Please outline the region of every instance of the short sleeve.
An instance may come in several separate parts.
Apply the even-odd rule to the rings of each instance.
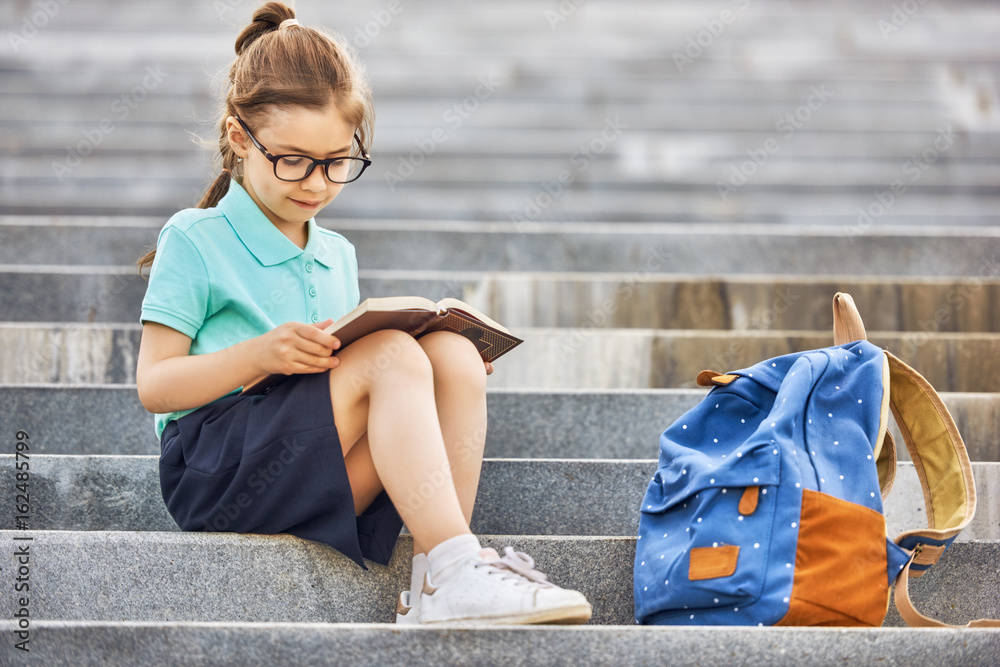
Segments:
[[[195,246],[183,231],[168,224],[160,235],[146,293],[142,304],[140,321],[144,323],[148,321],[155,322],[168,326],[194,339],[204,323],[209,313],[209,279],[205,262]]]

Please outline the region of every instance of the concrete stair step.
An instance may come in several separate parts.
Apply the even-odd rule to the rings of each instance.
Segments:
[[[516,390],[491,388],[487,395],[489,415],[486,456],[500,458],[646,459],[657,456],[659,436],[667,427],[705,396],[705,389],[579,390]],[[34,454],[71,455],[158,455],[160,446],[154,435],[152,416],[140,405],[134,385],[0,385],[0,415],[15,415],[9,427],[30,433]],[[1000,461],[1000,442],[996,436],[996,424],[1000,422],[1000,393],[955,393],[943,392],[942,397],[956,421],[973,461]],[[908,455],[900,445],[899,458],[904,461]]]
[[[562,101],[568,104],[593,104],[597,92],[603,105],[617,108],[637,101],[683,104],[717,100],[750,104],[780,104],[794,111],[821,82],[807,72],[790,73],[778,80],[765,81],[753,74],[727,79],[700,77],[686,78],[642,76],[623,72],[593,71],[587,76],[566,77],[526,63],[531,68],[505,81],[495,95],[500,99],[530,103],[535,100]],[[70,102],[79,98],[100,98],[110,102],[137,85],[148,72],[149,64],[133,63],[97,68],[82,62],[51,63],[37,57],[29,61],[9,61],[0,80],[0,94],[57,97]],[[462,77],[433,70],[418,78],[404,76],[397,60],[402,49],[399,45],[374,44],[361,55],[366,60],[373,58],[367,69],[380,104],[397,105],[406,100],[437,100],[445,110],[470,93],[478,76],[512,60],[510,53],[499,59],[493,50],[483,56],[483,32],[478,33],[479,44],[464,50],[462,60],[480,67],[477,75],[470,66]],[[846,67],[836,80],[836,88],[827,85],[839,105],[874,104],[893,106],[903,103],[933,107],[949,102],[941,83],[958,84],[946,75],[930,78],[904,78],[874,81],[844,75],[853,73]],[[157,63],[164,75],[154,90],[159,97],[186,98],[199,105],[212,98],[211,68],[182,61]],[[850,145],[867,154],[880,147],[904,141],[909,128],[901,127],[892,135],[874,137],[874,146],[861,146],[860,137],[845,136]],[[578,40],[560,39],[561,33],[547,35],[548,51],[578,49]],[[948,150],[966,150],[989,158],[996,155],[985,146],[967,145]],[[380,141],[391,135],[392,128],[379,126]],[[592,53],[595,45],[594,40],[607,35],[606,31],[589,35]],[[520,132],[510,138],[516,144],[529,146]],[[982,71],[977,78],[986,81],[993,80],[989,72]],[[815,132],[805,124],[800,130],[802,137]],[[612,58],[621,59],[620,46],[616,44]],[[408,53],[422,47],[413,43]],[[464,37],[451,32],[447,38]],[[815,25],[809,35],[818,34]],[[661,27],[656,38],[662,40]],[[510,73],[506,65],[500,71]]]
[[[808,87],[801,91],[799,100],[792,103],[768,100],[739,107],[720,105],[717,100],[649,100],[638,98],[617,106],[572,103],[559,99],[533,98],[530,104],[504,96],[504,86],[512,83],[503,66],[487,66],[477,74],[490,84],[478,83],[476,77],[469,78],[467,91],[451,103],[421,97],[378,104],[379,123],[390,127],[423,129],[442,126],[442,114],[478,88],[482,102],[473,97],[478,108],[464,118],[454,113],[443,119],[446,124],[452,118],[464,128],[518,129],[522,127],[553,128],[571,127],[603,129],[605,123],[618,117],[625,130],[647,130],[661,128],[687,127],[694,131],[710,131],[720,127],[733,131],[757,131],[774,129],[775,124],[813,96],[813,106],[822,105],[809,119],[810,131],[838,131],[892,132],[901,127],[924,132],[946,130],[950,123],[938,108],[899,101],[877,103],[883,113],[873,113],[869,102],[848,103],[837,98],[835,83],[823,89],[819,101]],[[89,119],[127,120],[131,123],[165,123],[192,116],[192,104],[197,117],[213,117],[213,99],[207,95],[195,97],[160,94],[157,89],[159,81],[172,75],[168,66],[153,68],[153,74],[139,69],[130,88],[111,96],[67,96],[65,104],[52,105],[50,95],[36,93],[19,96],[19,104],[6,106],[0,112],[0,123],[63,123]],[[135,96],[136,105],[113,104],[123,93],[127,94],[134,85],[142,92]],[[443,58],[455,58],[454,54],[442,54]],[[793,130],[787,122],[781,129]]]
[[[638,28],[636,39],[651,38],[659,34],[657,27],[669,36],[704,29],[702,23],[710,13],[702,4],[689,0],[666,5],[648,0],[597,3],[565,17],[567,21],[557,23],[558,33],[534,3],[514,0],[502,6],[483,4],[461,13],[451,11],[458,3],[450,1],[426,2],[422,12],[410,16],[398,11],[399,23],[406,19],[407,25],[447,33],[471,30],[484,35],[492,34],[489,28],[515,35],[522,31],[550,34],[555,38],[568,32],[601,39],[629,41],[621,38],[620,31]],[[64,23],[62,29],[75,28],[113,31],[117,28],[161,27],[165,30],[181,31],[187,25],[182,17],[190,14],[192,24],[203,29],[234,30],[250,15],[252,9],[241,5],[213,7],[191,0],[174,2],[148,1],[140,8],[126,7],[114,22],[103,21],[78,6],[62,8],[57,15]],[[840,28],[854,27],[877,36],[870,23],[892,9],[889,1],[867,2],[853,0],[835,5],[792,7],[779,2],[761,2],[754,14],[741,15],[741,20],[765,24],[773,30],[795,32],[805,26],[813,27],[818,38],[835,40],[839,32],[829,22],[815,23],[815,17],[837,17],[848,24]],[[973,31],[987,34],[996,21],[996,11],[988,4],[979,3],[960,8],[944,5],[931,7],[910,19],[924,25],[937,21],[942,23],[941,45],[968,46],[967,36],[950,28],[956,24],[969,26]],[[372,19],[371,10],[385,6],[368,1],[341,5],[314,5],[304,9],[311,24],[335,21],[327,26],[337,30],[337,21],[364,22]],[[0,15],[0,22],[18,22],[26,10],[13,5]],[[749,39],[761,34],[758,29],[739,30],[740,38]],[[384,27],[386,33],[400,30],[395,21]]]
[[[761,13],[727,32],[723,40],[712,39],[704,23],[719,16],[718,10],[693,12],[682,22],[647,12],[630,13],[609,24],[606,8],[590,26],[575,34],[553,27],[537,7],[515,28],[488,30],[495,23],[489,15],[477,17],[475,11],[454,30],[441,30],[430,24],[439,13],[422,10],[423,19],[393,21],[366,44],[356,31],[371,20],[352,25],[335,14],[315,14],[302,20],[340,30],[354,45],[361,45],[366,65],[380,70],[384,61],[405,54],[415,71],[445,71],[476,76],[489,63],[519,64],[531,72],[546,71],[549,76],[579,76],[590,69],[599,74],[651,74],[658,71],[667,79],[750,76],[766,80],[809,71],[819,80],[832,82],[842,78],[877,79],[929,79],[938,73],[943,58],[962,63],[991,62],[996,56],[989,39],[999,21],[995,9],[971,16],[914,17],[909,23],[923,26],[924,33],[915,29],[896,44],[888,43],[877,28],[878,19],[889,20],[892,10],[890,5],[883,16],[856,17],[803,13],[800,21],[775,21],[774,15]],[[96,68],[158,62],[191,66],[200,62],[218,66],[208,70],[214,72],[232,58],[232,41],[251,13],[244,10],[221,22],[214,17],[201,23],[181,23],[172,27],[147,20],[133,27],[112,22],[87,30],[73,26],[39,31],[28,43],[10,51],[9,58],[23,66],[34,54],[50,67],[65,67],[76,62],[82,52],[89,54]],[[701,32],[712,40],[691,62],[678,66],[673,53],[684,54]],[[939,38],[933,51],[920,47],[919,34],[946,35],[949,29],[962,36]],[[815,31],[819,22],[842,24],[842,31]],[[21,34],[22,22],[13,17],[0,25]],[[419,43],[413,34],[441,35]],[[629,33],[628,40],[613,32],[614,26]]]
[[[746,367],[768,358],[832,345],[832,337],[825,332],[738,332],[623,329],[599,330],[582,327],[568,331],[563,329],[519,329],[526,342],[524,351],[507,359],[494,383],[499,388],[620,388],[693,387],[696,375],[705,368],[730,370]],[[868,338],[873,344],[891,351],[924,375],[939,392],[991,392],[996,390],[994,359],[1000,362],[1000,333],[894,333],[869,330]]]
[[[585,326],[573,329],[545,328],[518,328],[513,332],[527,341],[515,353],[503,358],[491,380],[492,387],[526,389],[693,388],[696,375],[706,368],[721,371],[743,368],[768,358],[832,345],[832,334],[812,331],[746,331],[619,329],[598,329]],[[68,384],[135,383],[135,361],[141,330],[139,324],[0,323],[0,384]],[[939,392],[995,392],[997,365],[1000,361],[1000,333],[868,332],[869,341],[893,352],[924,375]]]
[[[662,273],[669,263],[654,260],[632,273],[576,272],[489,272],[361,270],[360,277],[361,294],[366,298],[416,293],[436,300],[445,296],[461,298],[509,327],[566,327],[745,330],[749,331],[788,330],[832,331],[831,296],[838,291],[850,292],[864,315],[867,327],[877,331],[950,332],[987,332],[1000,330],[1000,278],[982,275],[962,278],[860,278],[852,276],[702,276]],[[137,320],[147,283],[132,266],[59,266],[32,264],[0,265],[0,313],[7,322],[57,321],[67,323],[131,323]]]
[[[676,159],[670,164],[662,164],[657,156],[629,155],[624,148],[592,162],[587,170],[588,179],[607,188],[652,189],[665,184],[702,187],[706,184],[738,184],[727,196],[750,182],[755,189],[797,189],[821,182],[828,189],[870,190],[873,184],[888,183],[903,176],[902,163],[893,158],[880,160],[843,158],[832,160],[774,154],[760,167],[745,153],[760,147],[748,146],[743,154],[700,156]],[[379,170],[372,173],[384,179],[386,173],[404,174],[402,165],[409,165],[411,152],[420,162],[420,180],[425,183],[439,183],[455,189],[479,186],[488,182],[497,189],[530,188],[544,182],[554,182],[561,172],[571,174],[572,163],[566,159],[581,146],[586,148],[593,135],[574,146],[565,146],[557,155],[494,155],[485,160],[483,155],[455,154],[437,150],[428,158],[412,141],[402,147],[380,146]],[[209,155],[188,152],[162,158],[152,166],[144,155],[104,153],[90,155],[79,168],[57,174],[64,182],[72,178],[77,184],[90,180],[129,182],[141,171],[145,179],[168,181],[183,173],[210,174]],[[948,156],[935,162],[940,168],[929,171],[919,179],[919,187],[973,196],[995,196],[1000,190],[1000,161]],[[1,170],[0,174],[28,183],[41,181],[57,175],[53,163],[66,163],[65,147],[62,154],[26,156]],[[751,179],[744,173],[754,171]]]
[[[102,665],[106,666],[198,661],[248,665],[263,664],[312,664],[321,656],[334,656],[343,664],[413,665],[416,659],[437,665],[501,664],[508,665],[634,665],[661,664],[668,655],[671,666],[681,667],[711,664],[792,666],[808,662],[815,665],[895,663],[918,667],[958,664],[970,667],[993,667],[1000,658],[1000,629],[805,628],[534,626],[477,628],[398,628],[388,624],[326,623],[227,623],[57,621],[34,621],[31,625],[31,655],[51,667]],[[2,620],[0,632],[14,633],[17,621]]]
[[[518,329],[525,341],[525,350],[505,360],[493,386],[509,388],[622,388],[693,387],[696,375],[703,369],[726,370],[742,368],[776,356],[829,346],[833,338],[825,332],[738,332],[623,329],[598,330],[584,327],[574,329]],[[891,351],[924,375],[939,392],[991,392],[997,389],[995,360],[1000,361],[1000,333],[895,333],[868,330],[868,339],[874,344]]]
[[[372,565],[367,573],[330,547],[286,535],[266,536],[220,533],[0,531],[0,544],[6,553],[13,553],[15,544],[28,545],[31,555],[31,617],[38,620],[100,621],[332,622],[391,623],[399,591],[409,587],[411,540],[403,534],[387,567]],[[483,536],[482,544],[499,549],[508,544],[531,555],[537,567],[559,585],[582,591],[594,607],[592,625],[633,625],[634,619],[632,580],[636,539],[628,537]],[[1000,556],[1000,541],[954,543],[934,568],[910,585],[912,600],[923,613],[949,623],[965,622],[973,618],[1000,616],[1000,574],[994,566]],[[0,618],[13,619],[14,595],[0,597]],[[12,590],[14,570],[6,568],[0,576],[1,585]],[[892,609],[885,625],[902,624]],[[14,537],[31,537],[31,541],[14,542]]]
[[[638,532],[639,508],[650,477],[657,468],[657,460],[485,459],[471,527],[475,533],[503,535],[572,535],[635,536]],[[157,456],[57,456],[31,455],[31,528],[39,530],[95,531],[178,531],[166,510],[160,493]],[[926,527],[925,502],[913,463],[898,463],[897,479],[885,506],[887,534],[893,537],[907,530]],[[975,521],[959,535],[959,541],[1000,540],[1000,463],[974,463],[973,472],[976,481],[978,504]],[[14,507],[16,481],[13,455],[0,455],[0,506]],[[13,515],[0,517],[0,530],[16,528]],[[216,528],[225,530],[229,522],[223,515]]]
[[[853,189],[831,188],[819,183],[784,188],[758,187],[751,182],[723,199],[716,182],[693,185],[672,184],[668,179],[638,191],[634,186],[612,189],[574,176],[575,185],[550,202],[543,183],[534,182],[503,190],[488,184],[460,187],[422,179],[419,172],[399,184],[392,175],[400,169],[398,160],[394,170],[385,170],[376,178],[359,180],[337,198],[335,214],[344,218],[363,218],[409,220],[483,220],[509,223],[513,221],[631,223],[691,222],[779,224],[793,226],[837,226],[846,234],[868,236],[888,230],[916,227],[997,225],[1000,198],[993,194],[958,192],[951,188],[913,187],[887,209],[878,209],[877,192],[885,192],[887,184],[879,183]],[[80,215],[135,214],[161,216],[161,223],[180,209],[196,204],[215,174],[207,169],[203,175],[187,176],[180,174],[166,182],[138,174],[127,182],[106,182],[98,178],[76,179],[70,173],[57,188],[52,183],[7,178],[0,185],[0,214],[48,215]],[[863,210],[874,212],[862,219]],[[387,189],[391,177],[394,190]]]
[[[687,12],[683,21],[648,10],[622,13],[610,3],[579,31],[552,26],[538,7],[495,21],[495,13],[470,12],[451,30],[434,24],[440,13],[423,8],[392,21],[367,41],[357,34],[372,18],[363,15],[354,20],[335,9],[300,17],[310,26],[320,25],[340,32],[360,50],[367,66],[379,70],[391,59],[405,53],[416,71],[444,71],[477,75],[487,63],[519,64],[532,72],[546,71],[551,78],[561,75],[581,76],[581,72],[639,74],[658,70],[668,79],[747,76],[768,80],[810,72],[822,81],[933,78],[943,58],[960,63],[990,62],[996,58],[991,37],[1000,21],[994,8],[975,14],[907,17],[914,28],[895,43],[879,34],[878,19],[890,20],[891,6],[883,7],[884,15],[863,17],[832,13],[801,12],[799,20],[790,17],[777,21],[769,12],[745,13],[737,28],[726,31],[723,39],[712,39],[704,23],[720,16],[718,10]],[[220,67],[232,59],[232,42],[252,13],[246,8],[222,20],[214,15],[203,21],[156,23],[153,14],[134,25],[111,20],[90,28],[55,21],[22,44],[11,44],[7,58],[21,66],[37,57],[47,67],[66,67],[77,63],[80,53],[88,53],[95,67],[113,69],[153,62],[190,67],[201,62]],[[673,53],[685,54],[700,32],[712,40],[691,62],[678,65]],[[0,27],[24,36],[24,14],[0,20]],[[919,36],[930,33],[937,38],[934,49],[918,48]],[[579,22],[584,13],[576,12],[565,24]],[[841,30],[815,28],[836,23]],[[414,40],[415,33],[432,37],[423,41]],[[57,13],[65,21],[73,12]],[[372,2],[370,8],[386,9]]]
[[[782,225],[677,224],[517,223],[507,222],[350,220],[324,221],[326,225],[344,234],[355,245],[361,266],[366,270],[404,270],[589,272],[596,269],[606,272],[641,273],[666,272],[693,275],[769,275],[928,278],[950,276],[986,279],[1000,276],[1000,228],[936,226],[902,229],[863,222],[852,226],[790,227]],[[94,219],[86,217],[6,216],[0,219],[0,265],[130,265],[155,242],[164,218],[106,217]]]
[[[939,135],[933,127],[900,128],[893,133],[824,131],[804,126],[787,140],[773,126],[754,130],[720,127],[707,132],[661,127],[642,129],[630,126],[612,148],[629,158],[629,169],[653,163],[665,176],[674,173],[669,169],[710,163],[741,162],[748,157],[747,151],[762,147],[768,138],[782,137],[781,150],[768,159],[787,158],[802,160],[848,160],[875,165],[889,162],[899,169],[913,156],[932,146]],[[567,124],[557,128],[522,127],[516,132],[486,127],[448,127],[448,140],[437,145],[431,159],[518,157],[529,161],[538,158],[562,158],[565,163],[576,148],[594,139],[596,126],[567,119]],[[121,123],[86,157],[90,160],[132,159],[154,149],[162,162],[198,158],[199,174],[209,168],[213,154],[193,141],[178,141],[188,129],[210,137],[216,128],[208,123],[196,129],[176,119],[154,123]],[[18,137],[23,158],[39,156],[64,161],[68,151],[96,126],[94,118],[76,117],[60,122],[12,122],[6,126]],[[420,128],[379,125],[373,148],[379,175],[388,167],[398,168],[398,155],[408,156],[438,125]],[[984,129],[956,131],[955,141],[935,164],[967,163],[978,159],[991,165],[1000,150],[1000,131]],[[63,73],[66,80],[81,81],[83,86],[108,85],[107,100],[112,100],[134,82],[117,85],[92,83],[93,70]],[[468,93],[456,85],[454,90],[424,93],[430,99],[437,99],[443,113]],[[754,103],[744,96],[729,93],[706,98],[736,105]],[[724,88],[747,86],[751,92],[763,89],[759,82],[735,80],[712,84]],[[537,95],[520,89],[507,91],[507,95],[530,102]],[[10,90],[9,76],[0,78],[0,94],[20,95],[17,90]],[[0,172],[15,178],[20,172],[6,163]],[[659,96],[676,99],[684,94],[668,89]],[[636,80],[635,86],[657,86],[654,80]],[[897,98],[916,104],[927,102],[901,94]],[[394,103],[393,94],[378,87],[380,100],[388,97]],[[797,83],[797,93],[809,89],[809,84]],[[544,82],[548,95],[557,82]],[[634,95],[628,92],[621,104],[628,105]],[[793,110],[801,100],[788,100],[787,105]],[[43,162],[50,175],[52,162]],[[399,104],[410,99],[400,93]],[[38,80],[26,77],[25,86]],[[614,96],[614,90],[605,90],[603,95]],[[935,84],[928,82],[923,86],[933,90]],[[919,181],[934,174],[929,170]],[[60,75],[46,72],[45,78]],[[877,85],[891,87],[891,81]],[[173,79],[164,79],[163,88]],[[412,76],[405,81],[413,86]]]
[[[661,25],[654,28],[660,47],[655,53],[631,53],[638,41],[637,26],[631,26],[629,39],[597,45],[609,32],[601,29],[582,38],[567,37],[560,31],[539,35],[525,35],[513,54],[510,37],[495,29],[485,33],[478,29],[450,33],[440,39],[451,42],[445,48],[432,43],[435,39],[414,40],[415,33],[427,37],[431,31],[408,30],[409,35],[374,41],[360,52],[380,101],[390,102],[403,96],[422,100],[439,96],[460,99],[468,95],[478,77],[488,71],[507,76],[504,97],[581,99],[603,104],[654,99],[670,103],[714,97],[724,100],[784,101],[794,110],[808,95],[811,87],[825,83],[840,103],[897,104],[906,100],[926,107],[961,108],[950,94],[975,90],[997,80],[992,71],[976,66],[997,59],[991,51],[969,61],[942,64],[943,55],[934,60],[923,57],[911,58],[900,51],[839,60],[812,58],[793,69],[764,53],[759,44],[748,44],[743,52],[754,51],[755,62],[738,63],[732,48],[710,51],[680,72],[671,51],[663,48],[672,36]],[[197,59],[164,51],[155,60],[148,51],[120,52],[118,60],[106,59],[102,50],[86,53],[90,60],[72,59],[65,47],[48,54],[35,48],[30,57],[8,58],[0,90],[10,94],[47,92],[64,97],[104,95],[109,102],[138,84],[150,66],[159,66],[166,74],[156,88],[158,94],[200,97],[211,94],[211,77],[232,62],[229,47],[239,28],[227,33],[202,31]],[[418,59],[425,67],[415,80],[405,58]],[[815,22],[806,31],[812,44],[823,38]],[[955,26],[971,39],[991,40],[992,34],[976,37],[969,26]],[[940,26],[932,26],[925,34],[935,33],[936,47],[946,47],[940,36]],[[173,36],[183,40],[193,27],[187,24]],[[152,31],[137,28],[135,33],[151,32],[154,38],[166,32],[159,26]],[[92,34],[61,31],[64,39]],[[487,40],[507,40],[502,44],[487,46]],[[32,76],[38,79],[34,86],[27,83]],[[675,50],[683,53],[687,43]],[[838,28],[836,38],[844,37]]]

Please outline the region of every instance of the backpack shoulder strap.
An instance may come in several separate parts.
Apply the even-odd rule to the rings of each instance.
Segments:
[[[925,378],[887,350],[890,373],[890,406],[919,478],[924,496],[928,528],[906,532],[898,536],[894,542],[911,553],[911,557],[897,579],[894,600],[902,618],[911,626],[930,627],[956,627],[929,618],[916,611],[910,601],[907,582],[910,577],[917,578],[939,559],[961,530],[970,523],[975,513],[977,499],[971,464],[965,445],[950,413],[938,394]],[[968,627],[1000,627],[1000,620],[982,619],[968,623]]]
[[[954,627],[920,614],[913,606],[909,596],[908,579],[919,577],[937,561],[961,530],[971,522],[976,510],[976,492],[971,465],[965,445],[950,413],[937,392],[920,374],[886,350],[890,406],[921,483],[929,528],[905,532],[896,538],[895,543],[910,552],[910,559],[897,577],[894,598],[897,609],[906,623],[916,627]],[[833,301],[834,335],[835,346],[867,338],[864,323],[850,294],[838,292]],[[883,498],[889,493],[895,471],[895,446],[890,433],[886,428],[881,445],[876,451],[878,472]],[[968,627],[1000,627],[1000,620],[980,619],[967,623]]]

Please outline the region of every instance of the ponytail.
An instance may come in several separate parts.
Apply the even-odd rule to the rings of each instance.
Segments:
[[[298,24],[294,10],[281,2],[267,2],[256,11],[250,24],[242,30],[235,42],[236,58],[230,67],[218,127],[218,146],[221,170],[197,204],[197,208],[214,208],[228,192],[232,179],[242,184],[242,164],[229,143],[226,120],[231,116],[238,116],[252,124],[260,124],[275,108],[299,106],[322,111],[332,103],[350,124],[356,127],[361,146],[370,146],[374,113],[369,84],[364,71],[346,41]],[[155,255],[155,248],[136,261],[140,274],[151,266]]]
[[[202,209],[214,207],[218,204],[228,191],[230,183],[231,177],[227,170],[223,170],[204,194],[202,198],[197,205],[196,208]]]

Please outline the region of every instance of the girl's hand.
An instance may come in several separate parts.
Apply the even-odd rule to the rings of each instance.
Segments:
[[[339,359],[332,355],[340,346],[340,340],[329,334],[322,333],[321,329],[330,325],[334,320],[330,319],[313,325],[299,322],[288,322],[255,339],[258,349],[256,358],[262,374],[297,374],[322,372],[336,367],[339,363]]]

